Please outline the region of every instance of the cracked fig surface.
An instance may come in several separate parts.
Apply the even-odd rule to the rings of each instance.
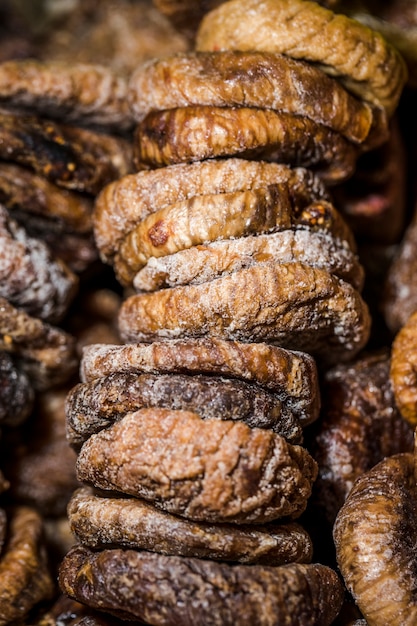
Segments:
[[[111,498],[97,495],[91,490],[83,488],[75,492],[68,506],[68,514],[72,531],[83,545],[96,549],[102,549],[118,547],[147,550],[161,554],[203,558],[230,562],[253,563],[278,566],[287,563],[310,563],[312,556],[312,542],[307,532],[296,521],[282,524],[255,525],[217,524],[191,521],[159,510],[150,504],[136,498],[128,497]]]
[[[182,626],[246,626],[250,624],[269,626],[329,626],[339,612],[343,596],[343,589],[335,571],[321,564],[293,564],[278,567],[231,565],[198,559],[167,556],[130,550],[105,550],[97,553],[80,546],[72,549],[61,564],[59,580],[62,590],[75,599],[125,619],[140,620],[159,626],[178,624]]]
[[[347,359],[364,346],[369,336],[370,320],[368,309],[360,295],[352,286],[322,270],[297,263],[272,263],[267,265],[257,264],[203,284],[182,286],[151,293],[134,295],[125,300],[119,311],[119,330],[124,341],[151,341],[163,338],[198,337],[211,336],[229,340],[271,342],[293,350],[302,349],[312,353],[329,362]]]
[[[210,419],[204,421],[197,414],[187,411],[152,408],[130,413],[114,425],[90,437],[81,448],[76,466],[78,480],[100,489],[117,491],[148,500],[162,510],[198,521],[249,523],[261,523],[284,517],[296,518],[304,511],[317,473],[317,464],[303,447],[290,444],[272,431],[249,427],[243,423]]]

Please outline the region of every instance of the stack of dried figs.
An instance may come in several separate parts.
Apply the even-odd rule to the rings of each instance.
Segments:
[[[415,623],[415,461],[412,454],[417,413],[415,284],[414,263],[416,186],[413,180],[415,82],[411,0],[394,0],[381,8],[371,0],[153,0],[121,0],[15,3],[5,0],[1,8],[0,75],[0,456],[0,624],[20,626],[163,624],[397,626]]]
[[[127,294],[118,316],[122,345],[91,345],[84,350],[80,382],[67,397],[67,437],[78,453],[77,478],[86,485],[75,493],[68,506],[70,523],[79,543],[65,556],[60,569],[60,588],[73,599],[117,617],[152,624],[332,624],[344,600],[342,583],[334,569],[313,561],[311,538],[297,519],[305,512],[319,468],[303,443],[303,429],[318,418],[320,400],[316,361],[322,369],[350,360],[368,343],[371,316],[362,297],[363,273],[351,231],[331,201],[329,186],[349,178],[360,155],[383,144],[406,77],[405,64],[383,37],[356,22],[307,0],[230,0],[205,16],[196,35],[196,50],[140,65],[130,77],[128,99],[137,126],[134,133],[133,161],[137,171],[107,185],[95,200],[94,235],[102,260],[112,265]]]

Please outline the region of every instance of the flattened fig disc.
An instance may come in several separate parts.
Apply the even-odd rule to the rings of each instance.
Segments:
[[[177,624],[184,626],[244,626],[261,623],[273,626],[329,626],[337,615],[342,604],[343,588],[335,571],[321,564],[298,564],[276,567],[239,565],[235,566],[197,559],[165,556],[142,551],[105,550],[97,553],[80,546],[72,549],[61,564],[59,580],[61,589],[72,597],[92,607],[107,611],[117,616],[132,620],[141,620],[166,626]]]

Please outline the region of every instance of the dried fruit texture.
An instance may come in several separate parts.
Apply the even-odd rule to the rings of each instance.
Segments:
[[[193,412],[153,408],[140,410],[127,415],[114,425],[90,437],[83,445],[77,459],[77,476],[80,481],[101,489],[121,492],[150,501],[161,510],[196,521],[246,523],[262,523],[285,517],[295,518],[304,511],[317,471],[316,463],[304,448],[290,444],[270,430],[252,429],[243,423],[213,419],[203,420]]]
[[[153,212],[142,220],[120,241],[118,250],[114,258],[114,268],[119,281],[123,284],[130,285],[136,273],[149,262],[185,250],[196,257],[196,266],[192,263],[191,270],[203,261],[199,255],[200,245],[233,237],[233,246],[243,250],[252,241],[255,248],[271,238],[257,238],[262,234],[288,230],[292,228],[305,228],[315,232],[326,233],[332,238],[336,238],[342,241],[345,247],[352,250],[356,248],[351,232],[342,218],[333,205],[324,201],[314,203],[307,206],[294,205],[287,185],[279,184],[257,189],[231,193],[208,194],[204,196],[197,196]],[[271,259],[284,262],[285,253],[276,247]],[[261,250],[257,256],[258,260],[265,260],[268,250]],[[229,272],[233,271],[230,263],[226,261]],[[249,239],[251,233],[258,236]]]
[[[310,563],[312,555],[312,542],[306,531],[298,523],[241,526],[199,523],[177,517],[160,511],[148,503],[134,498],[112,498],[96,496],[91,490],[85,488],[76,491],[67,507],[72,530],[78,540],[85,546],[95,549],[103,549],[115,547],[145,550],[167,555],[187,556],[248,564],[281,565],[288,563]]]
[[[63,318],[78,288],[78,279],[62,261],[53,258],[46,244],[39,240],[27,236],[26,231],[18,225],[16,221],[11,219],[5,208],[0,205],[0,296],[29,314],[50,322],[57,322]]]
[[[126,619],[143,619],[151,623],[163,625],[179,623],[185,626],[198,623],[216,626],[242,626],[249,623],[277,626],[302,624],[306,626],[318,625],[327,626],[332,623],[341,606],[343,590],[336,573],[328,567],[317,564],[296,564],[277,567],[239,565],[235,566],[197,559],[167,556],[129,550],[106,550],[96,553],[82,547],[76,547],[65,557],[60,570],[60,584],[62,589],[72,597]]]
[[[385,320],[389,328],[393,333],[397,333],[406,324],[408,319],[417,309],[417,285],[415,277],[417,270],[417,259],[415,252],[417,241],[417,210],[414,208],[414,214],[411,222],[408,227],[398,248],[386,277],[386,282],[381,304],[383,311]]]
[[[28,507],[17,507],[10,512],[8,519],[8,537],[0,557],[0,624],[5,625],[23,618],[38,602],[51,598],[54,590],[53,582],[48,569],[45,549],[42,538],[42,520],[38,513]]]
[[[27,376],[15,366],[11,357],[5,352],[0,352],[0,423],[12,426],[18,425],[26,419],[32,410],[34,399],[34,392],[30,382]]]
[[[129,76],[136,67],[147,59],[185,51],[190,44],[148,0],[101,0],[100,4],[93,0],[83,0],[83,2],[69,3],[59,6],[63,15],[59,16],[56,3],[46,5],[50,10],[51,27],[38,43],[37,56],[48,62],[54,60],[69,63],[86,63],[101,64],[109,67],[119,75]]]
[[[82,128],[59,123],[32,116],[23,116],[4,113],[0,114],[0,157],[5,160],[14,162],[29,167],[50,181],[62,187],[95,195],[107,184],[131,171],[131,149],[130,142],[124,139]]]
[[[303,426],[315,420],[318,415],[320,401],[315,361],[310,355],[260,343],[251,344],[204,338],[196,340],[187,338],[179,340],[165,341],[148,344],[128,344],[119,346],[103,345],[91,345],[85,348],[80,367],[81,380],[86,383],[109,375],[114,372],[204,374],[222,376],[234,379],[238,378],[251,383],[255,383],[273,392],[279,400],[287,402],[289,407],[296,412]]]
[[[339,134],[304,117],[257,108],[213,107],[185,107],[171,110],[151,113],[140,123],[135,134],[134,159],[138,170],[141,163],[155,167],[215,158],[233,157],[254,158],[313,169],[328,185],[345,180],[353,174],[359,150]]]
[[[299,229],[233,239],[228,239],[197,245],[185,250],[159,258],[155,256],[150,257],[146,265],[136,273],[133,282],[136,291],[154,291],[158,289],[188,284],[200,284],[231,273],[258,263],[268,263],[278,259],[281,263],[298,262],[323,269],[350,283],[361,292],[363,285],[364,273],[356,255],[350,248],[346,241],[342,241],[325,232],[313,232],[309,229],[303,230]]]
[[[122,339],[129,342],[140,341],[148,342],[164,338],[171,339],[186,337],[205,337],[210,336],[227,340],[271,342],[293,350],[304,350],[329,363],[349,359],[367,343],[370,329],[370,318],[368,310],[358,291],[325,271],[298,263],[284,264],[273,263],[255,265],[200,285],[191,285],[131,296],[122,303],[119,315],[119,328]]]
[[[68,124],[94,124],[118,131],[131,127],[133,122],[127,101],[127,91],[128,87],[126,79],[103,65],[46,62],[30,59],[8,61],[0,64],[0,106],[61,120]]]
[[[396,336],[393,342],[391,352],[391,367],[390,374],[396,403],[401,414],[406,421],[414,427],[417,425],[417,378],[416,374],[417,370],[417,312],[414,312],[407,321]]]
[[[220,4],[223,0],[154,0],[154,4],[160,12],[168,18],[178,30],[182,32],[191,39],[195,36],[195,32],[203,16],[207,11],[211,10]]]
[[[368,27],[380,32],[385,39],[398,50],[406,62],[408,69],[408,85],[414,90],[417,85],[417,59],[416,46],[417,20],[416,6],[413,0],[395,0],[397,1],[382,4],[373,0],[366,0],[352,11],[351,16],[360,21]]]
[[[21,430],[13,433],[5,433],[2,454],[3,469],[10,482],[10,493],[13,501],[33,507],[47,516],[65,515],[67,504],[72,493],[79,485],[75,476],[75,467],[76,455],[66,442],[65,421],[65,401],[67,388],[38,394],[34,411]]]
[[[84,195],[64,189],[58,187],[44,178],[23,167],[10,163],[0,163],[0,201],[10,212],[14,217],[14,212],[31,216],[38,216],[41,221],[43,217],[46,229],[50,219],[50,228],[62,232],[70,232],[84,234],[92,231],[92,199]]]
[[[144,266],[151,257],[160,257],[204,243],[222,238],[237,237],[289,227],[294,220],[292,204],[287,184],[276,184],[262,188],[231,193],[209,194],[202,196],[196,196],[155,211],[140,221],[121,241],[114,262],[118,279],[128,285],[135,273]]]
[[[347,585],[369,626],[384,624],[407,626],[416,623],[417,609],[415,596],[416,582],[415,540],[416,534],[415,522],[417,497],[413,454],[407,453],[386,458],[358,479],[337,517],[334,529],[334,537],[339,567]]]
[[[358,159],[355,173],[350,180],[332,188],[334,202],[352,229],[358,239],[363,239],[368,246],[370,242],[386,245],[398,243],[404,228],[407,202],[407,162],[408,156],[405,149],[404,139],[398,125],[398,117],[394,116],[390,124],[390,134],[384,145],[362,156]]]
[[[339,365],[326,372],[321,388],[321,394],[323,399],[322,418],[315,429],[313,440],[308,447],[319,466],[319,475],[314,487],[314,500],[325,513],[328,520],[333,524],[334,520],[350,491],[356,479],[384,458],[402,452],[412,452],[414,435],[413,429],[403,420],[395,405],[393,390],[390,381],[390,359],[386,352],[365,356],[348,365]]]
[[[352,19],[305,0],[243,0],[230,0],[208,14],[202,20],[196,38],[196,49],[200,51],[233,50],[255,50],[286,54],[294,58],[314,62],[324,71],[340,80],[346,89],[362,99],[386,110],[389,117],[395,109],[407,78],[406,66],[399,53],[378,33]]]
[[[117,250],[120,240],[134,228],[136,224],[155,211],[179,202],[185,201],[194,197],[259,189],[271,185],[286,184],[294,203],[304,207],[315,201],[330,199],[324,185],[311,171],[300,168],[292,169],[286,165],[229,158],[224,160],[210,160],[188,164],[179,164],[156,170],[140,172],[127,176],[106,186],[95,201],[94,220],[94,229],[96,242],[103,260],[109,260]]]
[[[43,322],[38,318],[34,318],[12,306],[6,299],[0,297],[0,350],[7,352],[16,358],[20,368],[27,374],[33,386],[39,390],[44,390],[69,380],[75,372],[78,365],[78,360],[75,349],[75,339],[64,331]]]
[[[282,55],[258,52],[225,51],[221,52],[192,52],[161,59],[155,59],[138,67],[129,80],[129,101],[136,120],[141,121],[151,112],[187,107],[203,106],[220,107],[249,107],[274,110],[308,118],[337,132],[355,143],[362,143],[367,137],[373,122],[373,112],[371,107],[352,96],[337,82],[312,65]]]
[[[296,413],[292,410],[274,394],[259,386],[236,379],[229,379],[213,376],[174,374],[144,374],[116,372],[92,382],[77,385],[68,394],[66,410],[67,420],[67,440],[74,446],[79,446],[91,435],[107,427],[128,413],[147,407],[171,408],[175,410],[188,410],[197,413],[202,419],[215,418],[226,420],[239,420],[253,427],[270,429],[284,437],[292,443],[302,443],[302,429]]]

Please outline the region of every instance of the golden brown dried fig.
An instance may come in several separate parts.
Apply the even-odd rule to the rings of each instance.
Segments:
[[[381,35],[356,21],[341,14],[336,14],[314,2],[303,0],[230,0],[212,11],[204,17],[197,34],[196,44],[197,50],[255,50],[285,53],[292,57],[313,62],[331,75],[339,78],[347,89],[363,99],[386,109],[388,115],[392,114],[398,103],[407,75],[405,63],[394,47],[387,43]]]
[[[356,601],[369,626],[415,626],[417,618],[416,581],[416,546],[417,529],[416,525],[417,495],[413,454],[405,453],[386,458],[366,473],[359,477],[337,517],[334,528],[334,535],[338,564],[348,589]]]

